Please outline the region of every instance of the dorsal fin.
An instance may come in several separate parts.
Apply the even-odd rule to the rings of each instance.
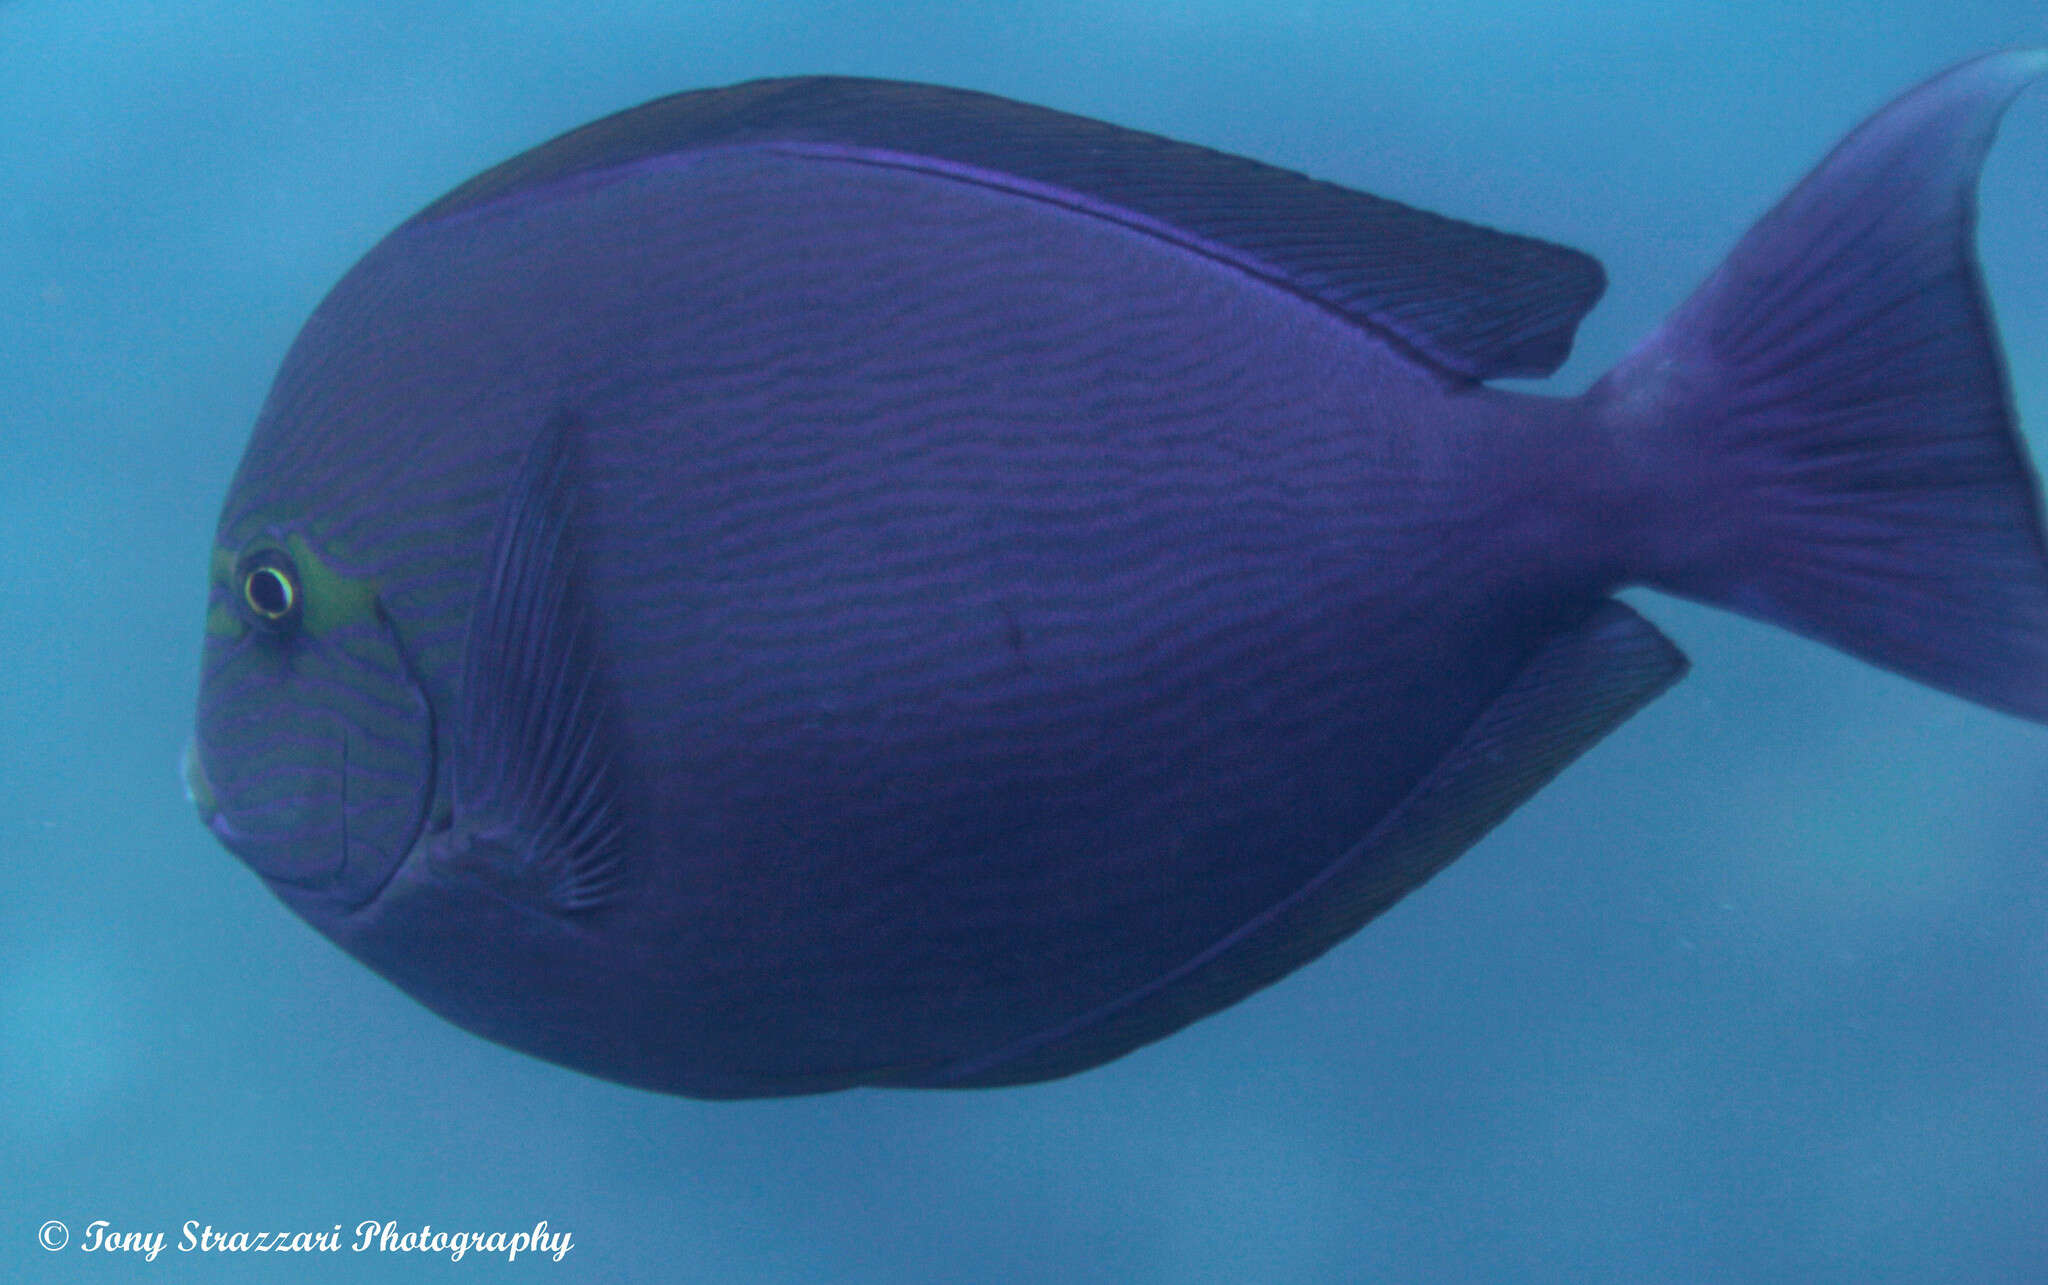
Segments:
[[[660,157],[733,147],[781,147],[921,168],[1047,199],[1168,237],[1320,302],[1402,343],[1450,373],[1476,380],[1550,374],[1567,357],[1576,325],[1604,289],[1604,274],[1596,260],[1568,248],[1463,223],[1239,157],[991,95],[909,83],[807,76],[669,96],[582,127],[484,172],[422,211],[419,220],[434,220],[573,178]]]

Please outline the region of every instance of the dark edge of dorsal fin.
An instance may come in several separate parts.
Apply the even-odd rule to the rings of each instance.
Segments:
[[[982,171],[1000,188],[1005,178],[1073,194],[1074,208],[1128,210],[1132,226],[1164,225],[1231,261],[1389,336],[1448,373],[1473,380],[1548,375],[1567,358],[1576,326],[1605,289],[1598,261],[1566,247],[1469,224],[1225,153],[987,94],[909,83],[832,76],[763,80],[666,97],[586,125],[482,173],[424,209],[413,221],[430,222],[591,174],[661,158],[735,147],[807,143],[943,163],[934,172]]]
[[[454,824],[467,840],[467,869],[517,893],[538,894],[555,909],[572,912],[593,908],[620,891],[626,871],[607,703],[591,655],[590,625],[576,589],[575,557],[569,531],[571,419],[559,414],[548,421],[528,451],[505,502],[463,651],[453,774]]]

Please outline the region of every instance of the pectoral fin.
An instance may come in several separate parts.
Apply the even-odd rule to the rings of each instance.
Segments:
[[[454,821],[443,864],[519,898],[569,913],[594,908],[619,892],[627,875],[608,700],[594,659],[591,625],[581,597],[571,529],[574,422],[558,415],[539,432],[507,497],[464,648],[456,724],[453,784]]]

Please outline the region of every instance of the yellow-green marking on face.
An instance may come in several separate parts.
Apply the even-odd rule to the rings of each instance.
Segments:
[[[301,612],[301,627],[319,633],[375,620],[377,596],[374,585],[366,580],[347,577],[334,570],[300,533],[287,535],[282,550],[289,559],[290,567],[264,565],[237,576],[247,554],[221,547],[214,548],[209,569],[212,581],[227,590],[227,596],[215,600],[207,615],[207,634],[228,639],[241,636],[249,626],[249,613],[280,619],[295,607]]]

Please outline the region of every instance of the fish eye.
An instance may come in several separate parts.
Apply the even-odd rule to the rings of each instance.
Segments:
[[[295,601],[296,594],[291,583],[276,567],[261,567],[251,572],[245,582],[245,594],[250,605],[258,614],[270,619],[278,619],[288,614]]]
[[[301,605],[301,591],[296,571],[289,558],[280,551],[266,550],[249,556],[238,570],[238,577],[243,601],[257,626],[273,631],[282,631],[295,624]]]

